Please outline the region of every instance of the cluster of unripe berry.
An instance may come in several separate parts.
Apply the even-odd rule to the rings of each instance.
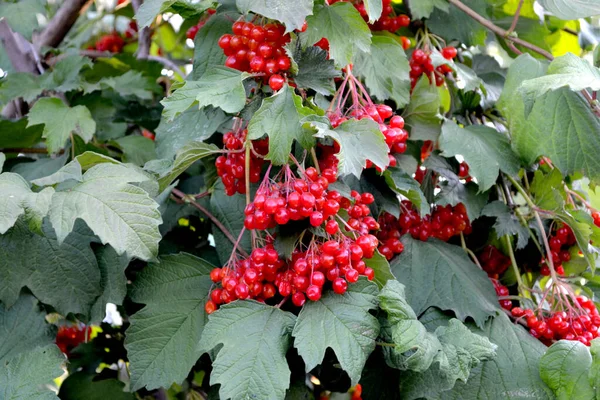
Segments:
[[[431,237],[439,239],[443,241],[447,241],[454,236],[462,233],[469,234],[472,228],[464,205],[460,203],[453,207],[449,205],[443,206],[435,206],[431,214],[422,217],[413,209],[412,205],[409,201],[403,200],[402,205],[403,211],[398,219],[389,213],[383,213],[379,220],[381,228],[377,235],[382,244],[379,249],[380,253],[389,260],[403,251],[403,245],[397,240],[406,233],[410,233],[413,238],[424,241]]]
[[[88,340],[92,332],[90,327],[75,325],[70,326],[64,325],[59,327],[56,338],[56,343],[59,348],[65,355],[69,356],[72,350],[80,344]]]
[[[410,26],[410,18],[406,15],[400,15],[396,16],[391,4],[391,0],[383,0],[382,4],[383,8],[381,16],[378,20],[369,26],[372,31],[388,31],[392,33],[396,32],[398,29]],[[343,1],[351,2],[366,22],[369,20],[367,8],[362,0],[356,0],[352,1],[346,0],[328,0],[328,4],[332,4]]]
[[[420,77],[424,74],[426,75],[431,83],[435,82],[436,86],[441,86],[444,82],[444,74],[452,72],[452,68],[445,64],[441,65],[436,68],[433,64],[429,53],[421,49],[417,49],[413,51],[409,64],[411,69],[410,72],[411,88],[415,87]],[[445,59],[450,60],[457,56],[457,48],[452,47],[446,47],[441,50],[442,55]]]
[[[246,194],[245,177],[245,165],[246,155],[244,151],[247,130],[242,130],[237,133],[231,131],[226,133],[223,137],[223,143],[225,147],[229,152],[216,158],[216,164],[217,174],[221,179],[225,187],[225,191],[227,195],[231,196],[237,193]],[[259,183],[261,170],[265,160],[251,152],[250,155],[250,183]],[[257,154],[264,155],[268,153],[268,138],[251,142]]]
[[[532,309],[523,309],[519,307],[515,307],[510,311],[513,317],[524,320],[532,335],[548,345],[555,340],[576,340],[588,346],[593,339],[599,336],[600,322],[600,316],[593,301],[583,296],[579,296],[574,299],[574,304],[567,307],[568,311],[557,311],[553,312],[549,315],[544,315],[541,310],[537,316]]]
[[[228,67],[243,71],[262,74],[263,82],[268,82],[273,90],[280,90],[285,81],[282,75],[291,68],[291,61],[283,47],[290,41],[290,35],[285,33],[285,26],[278,24],[256,25],[251,22],[237,21],[232,26],[233,34],[224,34],[217,43],[227,57],[225,64]]]
[[[573,232],[569,226],[565,225],[557,228],[551,235],[548,241],[550,247],[552,260],[557,274],[564,275],[564,269],[561,263],[570,261],[571,257],[569,250],[572,246],[576,244],[576,239]],[[540,263],[540,273],[544,276],[550,276],[551,272],[546,260],[542,259]]]

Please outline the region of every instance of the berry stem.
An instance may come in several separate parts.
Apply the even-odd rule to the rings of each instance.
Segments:
[[[397,346],[393,343],[381,342],[376,342],[377,347],[378,346],[387,347],[391,347],[393,348]]]
[[[246,205],[250,204],[251,202],[250,183],[250,173],[251,151],[251,144],[249,140],[246,141],[245,150],[245,177],[246,199]]]
[[[516,27],[519,19],[524,0],[520,0],[514,15],[513,20],[506,34],[507,36],[512,34]]]
[[[195,201],[193,197],[189,196],[178,189],[176,187],[171,191],[175,198],[181,200],[197,209],[206,215],[223,233],[230,241],[235,247],[236,243],[236,240],[226,227],[211,213],[204,207],[200,204]],[[248,253],[244,250],[240,248],[238,251],[245,257],[249,257]]]
[[[313,161],[316,170],[319,175],[321,174],[321,172],[316,152],[314,147],[312,147],[310,151]]]
[[[522,280],[520,272],[517,264],[512,245],[509,235],[504,235],[504,239],[506,243],[512,268],[518,284],[518,291],[520,296],[524,296],[522,290],[525,286]]]
[[[471,258],[476,265],[482,270],[484,270],[483,269],[476,256],[466,245],[466,243],[464,237],[463,232],[460,232],[461,244],[461,245],[463,249]]]

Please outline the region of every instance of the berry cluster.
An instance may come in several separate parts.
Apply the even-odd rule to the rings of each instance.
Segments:
[[[410,233],[413,238],[424,241],[431,237],[439,239],[443,241],[447,241],[454,236],[462,233],[469,234],[472,228],[464,205],[460,203],[453,207],[449,205],[443,206],[435,206],[431,214],[421,218],[418,213],[414,210],[411,203],[405,200],[402,204],[404,211],[397,220],[392,214],[385,213],[380,217],[379,221],[381,228],[377,235],[381,243],[379,250],[388,260],[392,259],[396,254],[400,254],[403,250],[403,246],[398,240],[403,234]]]
[[[576,244],[576,240],[573,232],[569,226],[565,225],[557,228],[551,235],[549,239],[552,260],[556,271],[559,275],[564,275],[564,269],[561,263],[570,261],[571,257],[569,250],[569,248]],[[550,276],[551,272],[549,267],[543,258],[540,262],[540,273],[544,276]]]
[[[225,65],[238,70],[263,74],[263,82],[269,82],[273,90],[279,90],[283,85],[284,79],[282,75],[291,68],[291,61],[284,49],[284,45],[290,41],[290,35],[285,33],[285,26],[278,24],[255,25],[251,22],[236,21],[232,27],[233,35],[225,34],[219,39],[218,44],[227,57]]]
[[[99,51],[108,51],[114,53],[120,53],[125,45],[125,42],[121,36],[117,32],[113,32],[113,33],[105,35],[101,37],[96,41],[95,45],[95,49]]]
[[[91,327],[79,326],[75,325],[69,326],[64,325],[59,327],[56,338],[56,343],[60,350],[69,357],[71,351],[80,344],[88,340],[91,334]]]
[[[452,68],[445,64],[438,66],[436,69],[433,64],[429,53],[420,49],[416,49],[412,54],[410,62],[410,72],[411,88],[415,87],[420,77],[424,74],[426,75],[431,83],[435,82],[436,86],[441,86],[444,82],[444,74],[452,72]],[[441,50],[442,56],[446,59],[450,60],[457,56],[457,50],[453,47],[446,47]]]
[[[374,23],[368,25],[372,31],[388,31],[392,33],[396,32],[398,29],[410,26],[410,18],[406,15],[396,15],[391,4],[391,0],[383,0],[383,10],[380,18]],[[342,1],[348,1],[352,3],[366,22],[369,20],[368,12],[363,0],[356,0],[352,1],[346,0],[328,0],[328,4],[333,4]]]
[[[503,285],[496,279],[489,277],[492,282],[495,290],[498,297],[504,297],[509,295],[509,291],[507,287]],[[499,302],[500,306],[505,309],[509,311],[513,308],[513,305],[511,300],[507,299],[500,299]]]
[[[246,194],[245,177],[245,164],[246,156],[244,151],[243,151],[247,134],[247,130],[241,130],[237,133],[230,131],[223,136],[223,143],[225,147],[229,152],[216,158],[216,165],[217,173],[223,182],[226,194],[230,196],[234,195],[236,192]],[[260,173],[265,160],[251,153],[250,168],[250,183],[257,183],[260,179]],[[265,155],[268,151],[268,139],[253,142],[253,147],[255,144],[255,151],[260,155]]]
[[[480,263],[483,270],[487,273],[490,278],[496,279],[507,270],[511,263],[510,258],[506,256],[499,250],[494,246],[488,245],[481,251],[478,257]]]
[[[511,310],[513,317],[524,319],[530,331],[531,335],[539,339],[549,345],[554,340],[576,340],[588,346],[593,339],[599,336],[600,322],[600,316],[592,300],[582,296],[575,298],[574,304],[567,307],[567,311],[556,311],[547,316],[543,315],[541,312],[536,316],[533,310],[516,307]]]
[[[206,11],[206,16],[208,16],[201,19],[200,19],[198,23],[189,28],[186,32],[186,37],[191,40],[194,40],[196,35],[201,28],[203,27],[206,22],[208,18],[206,18],[216,13],[216,9],[212,8],[211,8]]]

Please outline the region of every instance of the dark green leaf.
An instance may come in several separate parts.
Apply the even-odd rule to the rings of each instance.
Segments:
[[[447,41],[455,39],[467,45],[483,45],[487,34],[487,30],[475,20],[454,5],[447,10],[436,8],[432,13],[428,21],[427,26],[434,33],[441,36]],[[463,3],[485,18],[488,18],[487,9],[487,3],[479,0],[464,0]]]
[[[99,324],[104,318],[106,314],[106,306],[108,302],[117,305],[122,305],[127,292],[127,279],[125,275],[125,270],[129,263],[128,257],[124,254],[119,256],[111,246],[105,246],[96,250],[95,253],[100,273],[100,285],[102,293],[95,301],[91,309],[91,313],[90,322]]]
[[[137,165],[142,166],[147,162],[156,158],[155,144],[153,140],[142,136],[133,135],[129,135],[118,139],[115,142],[122,151],[123,153],[122,160],[125,162]]]
[[[282,22],[286,27],[286,31],[290,31],[301,28],[307,16],[312,14],[313,6],[313,0],[299,0],[291,2],[284,0],[235,0],[239,10],[244,13],[252,12]]]
[[[411,100],[404,112],[403,115],[410,130],[410,140],[437,140],[441,130],[442,117],[440,113],[441,104],[440,93],[435,85],[431,85],[426,77],[422,77],[417,83],[411,95]]]
[[[527,245],[530,235],[527,227],[523,226],[507,205],[500,201],[495,201],[488,204],[482,209],[482,214],[491,217],[496,217],[496,221],[494,227],[496,234],[499,238],[506,235],[512,236],[514,235],[518,235],[517,249],[523,248]]]
[[[232,25],[231,21],[237,18],[234,16],[223,14],[218,14],[211,17],[206,23],[198,32],[194,40],[195,45],[194,50],[194,58],[193,69],[189,79],[196,80],[200,78],[205,72],[215,66],[221,66],[225,64],[226,57],[221,49],[218,45],[218,41],[223,34],[231,33]]]
[[[59,395],[61,400],[104,400],[108,399],[115,400],[134,400],[136,396],[132,393],[127,393],[123,391],[125,384],[118,380],[114,379],[94,380],[94,375],[88,374],[84,372],[76,372],[68,377],[61,385]]]
[[[428,214],[430,210],[429,204],[422,191],[418,182],[405,172],[398,168],[390,167],[384,172],[384,176],[389,186],[393,190],[409,199],[417,208],[421,216]]]
[[[388,280],[394,280],[395,278],[391,271],[389,261],[377,251],[376,251],[374,256],[372,258],[364,260],[366,265],[374,270],[375,274],[373,281],[378,285],[380,289],[384,287]]]
[[[303,50],[299,47],[294,53],[294,60],[298,66],[298,73],[294,78],[295,82],[299,87],[312,89],[324,95],[330,95],[335,91],[335,87],[333,79],[340,76],[340,72],[336,69],[333,61],[327,58],[327,51],[315,46],[311,46]]]
[[[0,120],[0,148],[26,148],[31,147],[40,141],[42,136],[42,126],[38,125],[30,127],[26,126],[28,125],[27,119],[24,118],[17,121]]]

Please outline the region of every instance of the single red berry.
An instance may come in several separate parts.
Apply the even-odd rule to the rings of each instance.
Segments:
[[[446,59],[450,60],[456,57],[457,53],[457,49],[453,47],[446,47],[441,50],[442,56]]]
[[[278,91],[284,86],[285,80],[282,76],[278,74],[273,74],[269,79],[269,84],[270,88],[274,91]]]
[[[205,312],[208,314],[210,314],[217,310],[217,305],[211,300],[209,300],[205,305]]]
[[[318,301],[321,297],[321,288],[313,284],[309,286],[306,290],[306,295],[310,300],[314,301]]]
[[[348,286],[346,280],[339,277],[334,280],[332,285],[333,289],[333,291],[337,294],[344,294],[346,291]]]

